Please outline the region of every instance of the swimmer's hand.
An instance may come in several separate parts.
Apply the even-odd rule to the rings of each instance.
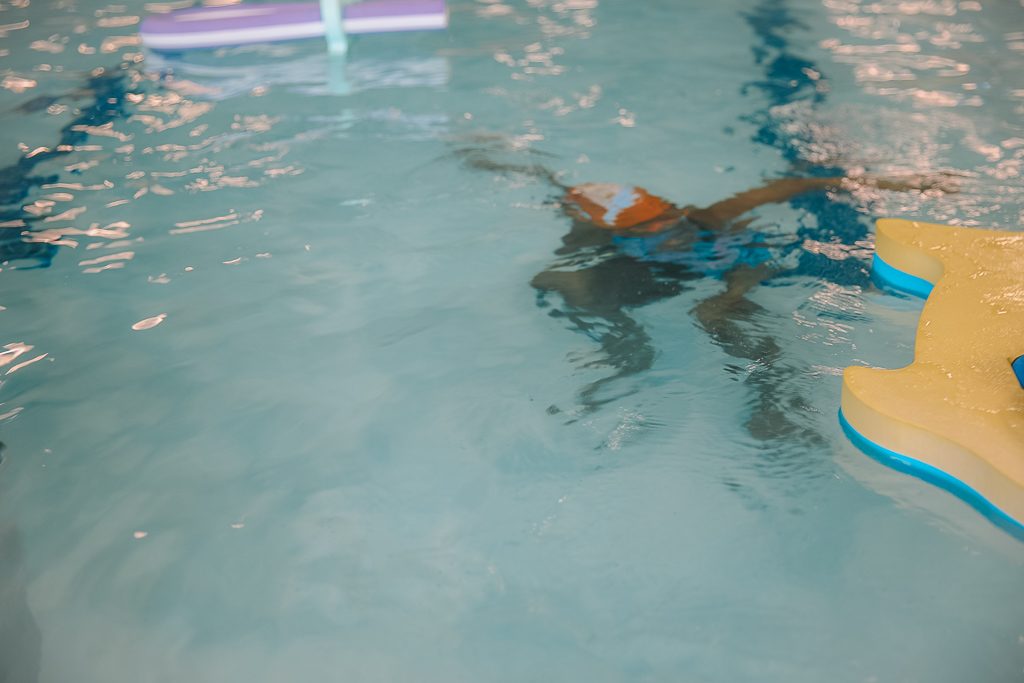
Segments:
[[[844,180],[857,186],[874,188],[891,191],[918,191],[939,194],[951,194],[959,192],[960,188],[958,179],[965,176],[946,172],[927,174],[914,174],[906,176],[894,177],[873,176],[868,174],[847,176]]]
[[[843,177],[801,177],[773,179],[760,187],[738,193],[705,208],[687,207],[683,210],[689,219],[707,229],[737,231],[738,227],[736,220],[753,210],[767,204],[785,202],[807,192],[837,190],[853,191],[864,188],[898,191],[917,191],[937,193],[953,193],[958,191],[958,185],[953,174],[943,172],[930,174],[917,174],[900,177],[890,177],[876,176],[864,173],[851,173]]]

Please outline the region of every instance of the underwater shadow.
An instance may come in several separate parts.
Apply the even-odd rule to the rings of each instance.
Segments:
[[[58,96],[41,95],[22,104],[15,111],[23,116],[41,112],[61,100],[86,100],[90,103],[81,107],[79,113],[61,129],[59,140],[49,147],[21,157],[14,163],[0,169],[0,223],[9,226],[0,229],[0,264],[16,261],[32,261],[35,265],[20,268],[44,268],[49,266],[57,251],[56,245],[31,240],[33,225],[42,218],[25,211],[22,205],[34,189],[60,181],[58,174],[39,175],[35,172],[39,165],[71,154],[76,146],[85,142],[89,136],[85,128],[102,126],[124,116],[127,93],[127,74],[119,67],[90,75],[84,87]]]
[[[39,680],[42,636],[27,601],[28,578],[23,563],[21,536],[11,523],[0,523],[0,683],[34,683]]]

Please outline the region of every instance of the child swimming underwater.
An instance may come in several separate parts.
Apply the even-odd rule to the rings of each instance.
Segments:
[[[539,165],[495,163],[486,149],[468,149],[458,153],[469,167],[492,172],[521,174],[540,179],[557,191],[557,205],[572,222],[553,263],[530,280],[541,305],[599,343],[604,358],[587,366],[605,365],[614,372],[581,388],[579,395],[583,415],[633,392],[627,387],[611,395],[606,390],[617,382],[652,368],[657,351],[644,328],[631,317],[630,310],[679,295],[698,278],[715,277],[725,284],[720,292],[699,302],[691,311],[698,326],[727,354],[756,369],[745,380],[755,388],[756,402],[747,426],[751,434],[761,439],[801,436],[809,440],[818,438],[792,422],[791,415],[802,409],[799,396],[784,399],[777,391],[789,371],[780,364],[782,349],[772,337],[752,332],[745,323],[761,309],[745,296],[753,288],[784,270],[765,236],[750,228],[753,210],[769,204],[785,203],[803,194],[850,191],[862,187],[902,191],[919,190],[956,191],[947,175],[892,179],[871,176],[779,178],[704,207],[679,206],[640,187],[606,183],[563,184],[554,173]],[[551,294],[561,300],[552,305]]]

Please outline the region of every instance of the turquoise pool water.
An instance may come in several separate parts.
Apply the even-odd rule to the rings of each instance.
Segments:
[[[1024,545],[945,492],[877,464],[849,445],[836,422],[841,368],[854,363],[895,366],[909,362],[919,302],[876,290],[868,275],[873,218],[888,215],[1014,229],[1024,223],[1024,9],[1019,2],[739,0],[710,3],[543,0],[453,3],[448,33],[359,37],[346,64],[329,61],[316,41],[156,57],[137,44],[138,18],[176,3],[17,0],[0,4],[0,202],[0,363],[0,681],[284,681],[1020,681],[1024,675]],[[486,171],[484,165],[544,165],[564,181],[633,183],[680,204],[706,205],[779,175],[952,173],[960,192],[818,192],[755,211],[738,253],[772,259],[763,282],[708,323],[693,312],[724,289],[722,280],[694,268],[657,269],[625,256],[613,268],[586,250],[556,255],[572,223],[534,175]],[[585,290],[541,286],[562,258],[596,276]]]

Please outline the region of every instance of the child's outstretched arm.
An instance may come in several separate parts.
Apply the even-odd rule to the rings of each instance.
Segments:
[[[560,190],[568,190],[569,188],[559,180],[556,174],[541,164],[529,164],[507,163],[494,160],[487,149],[470,147],[456,150],[453,154],[470,168],[500,174],[518,174],[536,178]]]
[[[738,193],[706,208],[691,208],[687,214],[690,219],[710,229],[723,229],[731,222],[756,208],[766,204],[785,202],[799,195],[813,191],[850,189],[856,186],[873,187],[884,190],[903,191],[935,189],[946,193],[958,191],[949,175],[933,175],[911,176],[903,178],[889,178],[870,176],[792,178],[782,178],[771,181],[760,187]]]

